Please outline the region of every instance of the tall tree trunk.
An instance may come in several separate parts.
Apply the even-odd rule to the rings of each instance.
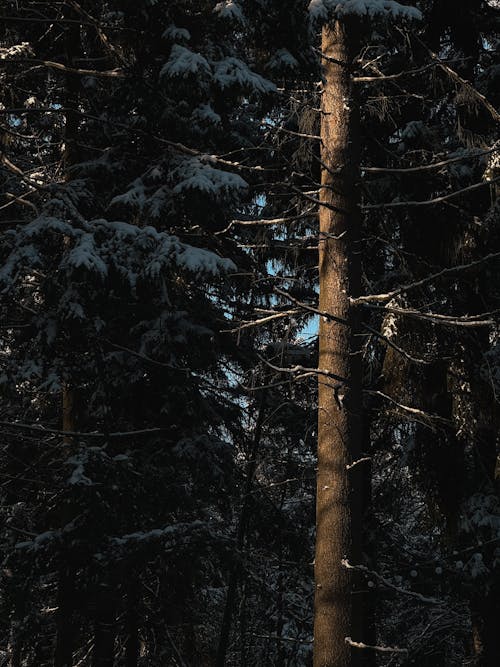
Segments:
[[[70,562],[63,562],[59,570],[57,615],[56,624],[57,629],[54,662],[54,667],[71,667],[73,654],[76,628],[75,623],[75,582],[76,572]],[[68,170],[76,161],[76,144],[78,132],[78,118],[77,113],[80,82],[77,75],[67,72],[65,80],[65,106],[66,110],[63,160],[66,180],[70,179]],[[62,391],[62,427],[64,431],[76,431],[75,406],[75,394],[73,388],[65,381]],[[68,67],[75,67],[80,50],[80,27],[76,22],[66,27],[65,42],[66,63]],[[70,507],[65,505],[61,518],[61,525],[72,519]],[[63,445],[68,456],[71,452],[73,442],[71,437],[64,437]],[[72,9],[66,8],[65,18],[74,19]],[[71,561],[71,554],[67,554],[66,558]]]
[[[360,219],[356,188],[359,159],[359,124],[357,104],[353,98],[351,64],[356,54],[356,25],[348,21],[336,21],[322,29],[322,50],[324,65],[324,83],[322,99],[322,186],[321,190],[319,256],[320,310],[347,320],[347,326],[321,317],[319,336],[319,368],[344,379],[344,383],[323,375],[319,379],[318,412],[318,453],[315,579],[314,667],[351,667],[359,662],[359,656],[346,641],[347,637],[361,641],[361,606],[358,595],[354,594],[355,578],[352,571],[342,565],[343,559],[359,564],[361,548],[362,466],[347,467],[361,457],[362,427],[361,361],[356,308],[351,305],[350,298],[359,295],[360,281],[359,231]]]

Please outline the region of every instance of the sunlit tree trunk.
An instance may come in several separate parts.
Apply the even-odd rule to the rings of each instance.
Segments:
[[[361,457],[362,427],[361,361],[356,309],[351,305],[350,298],[359,295],[360,285],[359,211],[356,185],[359,160],[359,126],[358,111],[352,88],[351,64],[356,54],[356,23],[337,21],[323,28],[322,45],[324,72],[321,133],[323,170],[321,191],[319,257],[320,310],[347,321],[347,325],[321,317],[319,336],[319,368],[332,376],[319,375],[318,420],[317,529],[315,569],[314,667],[351,667],[358,662],[358,649],[352,649],[345,638],[361,641],[361,604],[354,590],[355,580],[352,571],[341,564],[343,560],[356,563],[360,562],[362,495],[362,465],[347,467]],[[339,382],[334,376],[346,379]]]

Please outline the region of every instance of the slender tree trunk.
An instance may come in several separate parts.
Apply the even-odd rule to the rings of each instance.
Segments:
[[[74,600],[74,570],[69,566],[62,566],[59,573],[58,590],[58,611],[56,621],[57,635],[54,659],[54,667],[72,667],[73,663],[73,656],[75,633],[75,627],[73,610]]]
[[[14,608],[10,623],[10,634],[7,652],[9,655],[9,667],[21,667],[22,661],[23,646],[25,637],[23,630],[23,622],[25,618],[29,587],[30,583],[22,585],[19,581],[14,590]]]
[[[99,589],[96,596],[96,603],[94,613],[94,645],[92,663],[93,667],[113,667],[114,661],[114,651],[116,628],[116,618],[115,595],[111,585],[102,584],[98,585]]]
[[[126,585],[126,612],[125,623],[126,637],[125,652],[126,650],[125,663],[126,667],[137,667],[139,655],[139,616],[138,612],[139,596],[139,584],[138,575],[135,571],[131,571],[128,575],[128,581]]]
[[[76,630],[74,617],[76,592],[75,587],[75,570],[69,562],[63,562],[59,571],[58,594],[58,607],[56,623],[57,630],[54,663],[54,667],[71,667]],[[65,104],[66,110],[63,160],[66,180],[69,180],[68,168],[76,162],[76,143],[78,131],[78,118],[76,112],[78,106],[79,88],[80,84],[77,75],[66,72],[65,87]],[[74,390],[65,382],[62,391],[62,427],[64,431],[76,431],[75,408],[75,397]],[[69,67],[74,67],[80,51],[80,27],[75,23],[66,28],[65,41],[66,62]],[[72,447],[72,438],[65,436],[63,445],[68,455]],[[66,518],[70,520],[71,511],[66,507],[62,514],[62,525]],[[72,10],[67,8],[66,13],[67,17],[72,18]]]
[[[362,435],[361,421],[362,413],[360,338],[357,334],[357,314],[349,299],[359,294],[360,284],[359,228],[360,222],[356,183],[359,160],[358,111],[353,95],[350,66],[356,54],[355,23],[337,21],[323,28],[322,47],[324,70],[324,85],[322,99],[322,186],[321,190],[319,256],[320,309],[348,321],[348,326],[321,318],[319,334],[319,368],[346,379],[344,382],[323,376],[319,378],[318,413],[318,461],[316,518],[317,526],[315,570],[314,667],[351,667],[359,662],[357,654],[346,641],[346,637],[361,641],[361,605],[354,589],[354,573],[342,565],[343,558],[358,564],[361,556],[362,464],[348,469],[348,465],[360,458]]]
[[[244,487],[242,503],[237,529],[236,542],[236,558],[242,550],[246,534],[251,506],[251,493],[258,457],[266,408],[267,390],[262,390],[250,453],[250,460]],[[234,608],[236,601],[238,584],[240,576],[240,562],[235,558],[230,573],[228,587],[219,640],[215,665],[219,667],[224,667],[226,663],[226,656],[229,643]]]
[[[475,597],[471,601],[470,605],[471,609],[472,629],[473,647],[476,660],[474,664],[477,667],[497,667],[500,656],[500,634],[499,630],[500,606],[500,586],[494,582],[491,587],[491,591]]]

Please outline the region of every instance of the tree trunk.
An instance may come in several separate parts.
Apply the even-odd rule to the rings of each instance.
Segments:
[[[494,582],[491,587],[491,591],[482,594],[472,599],[470,604],[471,610],[472,629],[473,647],[476,661],[473,664],[477,667],[497,667],[500,655],[500,635],[498,626],[500,610],[500,586]]]
[[[114,661],[114,651],[116,628],[116,619],[115,596],[112,585],[102,584],[98,584],[98,589],[95,601],[96,603],[94,611],[94,644],[92,664],[93,667],[113,667]]]
[[[57,635],[54,659],[54,667],[72,667],[73,663],[73,654],[75,634],[76,629],[74,619],[74,580],[75,574],[73,569],[69,566],[66,567],[62,566],[59,573],[57,605],[58,609],[56,621]]]
[[[251,492],[256,470],[266,408],[267,390],[262,390],[255,427],[251,446],[250,459],[244,486],[242,504],[237,529],[235,558],[232,565],[229,577],[228,586],[215,663],[216,667],[224,667],[226,663],[226,656],[229,645],[234,607],[236,602],[238,585],[241,565],[238,558],[243,548],[251,509]]]
[[[324,62],[324,83],[322,99],[322,186],[321,190],[319,256],[320,309],[347,321],[347,326],[321,317],[319,333],[319,368],[346,380],[342,382],[327,376],[319,377],[318,412],[318,458],[316,524],[314,655],[314,667],[351,667],[359,662],[359,657],[346,641],[346,636],[361,642],[361,606],[354,590],[355,582],[353,572],[342,565],[342,559],[359,564],[361,548],[362,466],[346,467],[360,458],[362,435],[361,420],[362,410],[360,343],[356,309],[350,304],[350,298],[359,295],[360,283],[359,229],[360,221],[356,183],[359,160],[359,123],[357,106],[353,96],[350,66],[356,54],[355,23],[337,21],[324,27],[322,35],[322,50]]]
[[[76,630],[74,617],[75,613],[75,571],[71,564],[64,561],[59,570],[57,615],[56,624],[57,629],[54,662],[54,667],[71,667]],[[64,94],[66,107],[63,161],[66,180],[69,180],[68,170],[76,161],[76,142],[78,130],[78,118],[76,112],[78,105],[79,89],[80,83],[76,74],[66,73]],[[62,427],[64,431],[76,431],[75,414],[75,395],[73,390],[65,381],[62,391]],[[65,49],[66,63],[68,67],[74,67],[80,51],[80,27],[75,23],[66,28],[65,39]],[[62,512],[62,526],[71,519],[71,511],[69,506],[65,506]],[[64,436],[63,445],[67,454],[71,454],[72,444],[72,438]],[[73,18],[71,9],[67,8],[65,14],[65,18]],[[66,558],[71,558],[69,553]]]
[[[139,615],[138,611],[139,599],[139,575],[133,570],[128,573],[126,585],[126,606],[125,627],[126,633],[125,654],[125,663],[126,667],[137,667],[139,656]]]

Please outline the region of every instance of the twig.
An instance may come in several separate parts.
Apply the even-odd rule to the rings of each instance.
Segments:
[[[303,373],[307,376],[312,375],[320,375],[334,379],[343,385],[347,385],[350,383],[347,379],[326,370],[315,368],[308,368],[300,365],[296,365],[292,367],[279,367],[274,365],[270,362],[260,355],[257,355],[261,361],[273,370],[277,372],[284,372],[292,374],[297,373]]]
[[[372,460],[372,457],[364,457],[357,460],[350,464],[346,465],[346,470],[349,470],[362,463],[367,462]]]
[[[243,226],[262,226],[275,225],[298,221],[298,220],[307,219],[318,215],[318,211],[312,211],[292,216],[273,218],[251,219],[247,220],[239,219],[232,220],[227,227],[220,231],[215,233],[215,235],[220,235],[230,230],[234,225]]]
[[[360,168],[360,172],[373,173],[408,174],[417,173],[439,169],[450,164],[480,157],[496,152],[500,151],[499,147],[494,147],[490,149],[478,152],[472,155],[465,155],[457,156],[437,162],[416,167],[396,168],[384,167],[362,166]]]
[[[275,641],[281,641],[298,643],[303,644],[312,644],[314,640],[303,640],[284,636],[272,635],[266,635],[253,633],[249,635],[257,638],[268,639]]]
[[[435,421],[449,426],[453,422],[437,415],[427,413],[419,409],[401,403],[384,393],[378,390],[365,390],[366,395],[378,396],[389,402],[405,412],[411,415],[420,423],[434,430],[435,428],[431,422]],[[422,421],[417,420],[417,416]]]
[[[377,572],[371,570],[365,566],[361,565],[351,565],[348,560],[344,558],[341,562],[342,566],[347,569],[359,571],[374,578],[385,586],[401,594],[403,594],[413,598],[421,602],[429,604],[439,605],[443,604],[443,602],[435,598],[428,597],[416,592],[405,589],[395,585]]]
[[[500,258],[500,252],[491,253],[469,263],[443,269],[420,280],[402,286],[390,292],[378,294],[363,296],[351,299],[351,302],[356,304],[367,303],[378,301],[388,301],[401,294],[422,286],[431,282],[438,278],[475,267],[483,263],[491,260]]]
[[[221,331],[224,333],[237,333],[245,329],[260,326],[274,320],[296,315],[300,313],[300,310],[296,309],[290,310],[277,312],[271,315],[255,320],[244,322],[237,327],[230,329],[225,329]]]
[[[9,63],[17,63],[41,65],[51,69],[56,69],[68,73],[101,78],[126,78],[124,72],[120,69],[107,70],[99,71],[101,70],[84,69],[71,67],[58,62],[34,59],[22,58],[14,58],[7,61]]]
[[[397,653],[408,653],[408,649],[396,647],[381,646],[369,645],[362,642],[357,642],[353,641],[350,637],[345,637],[345,642],[351,646],[355,648],[364,649],[368,649],[373,650],[378,652]]]
[[[438,64],[433,62],[419,68],[411,70],[404,71],[394,74],[389,75],[371,76],[367,76],[353,77],[353,82],[358,83],[364,83],[381,82],[390,80],[394,80],[406,76],[412,76],[423,72],[429,69],[436,67]]]
[[[368,210],[385,208],[406,207],[404,206],[415,207],[426,206],[433,205],[447,201],[463,194],[491,184],[500,180],[500,176],[487,181],[484,181],[453,192],[446,195],[439,196],[432,199],[420,201],[408,201],[390,202],[375,204],[368,204],[362,205],[361,209]]]
[[[457,326],[471,328],[495,326],[495,320],[491,319],[477,319],[488,315],[468,316],[459,317],[443,315],[436,313],[429,312],[425,313],[414,309],[408,309],[385,306],[381,306],[369,303],[363,304],[370,308],[410,317],[421,319],[445,326]]]
[[[153,359],[145,355],[127,347],[120,345],[109,340],[105,338],[105,342],[114,348],[126,352],[131,355],[146,362],[159,367],[167,368],[170,370],[186,373],[190,372],[188,368],[178,367]]]
[[[22,430],[26,430],[39,433],[46,435],[58,435],[71,437],[107,439],[108,438],[122,438],[157,434],[166,432],[167,428],[152,428],[133,431],[115,432],[110,433],[94,432],[84,432],[68,431],[35,425],[15,422],[11,422],[0,420],[0,426]]]

